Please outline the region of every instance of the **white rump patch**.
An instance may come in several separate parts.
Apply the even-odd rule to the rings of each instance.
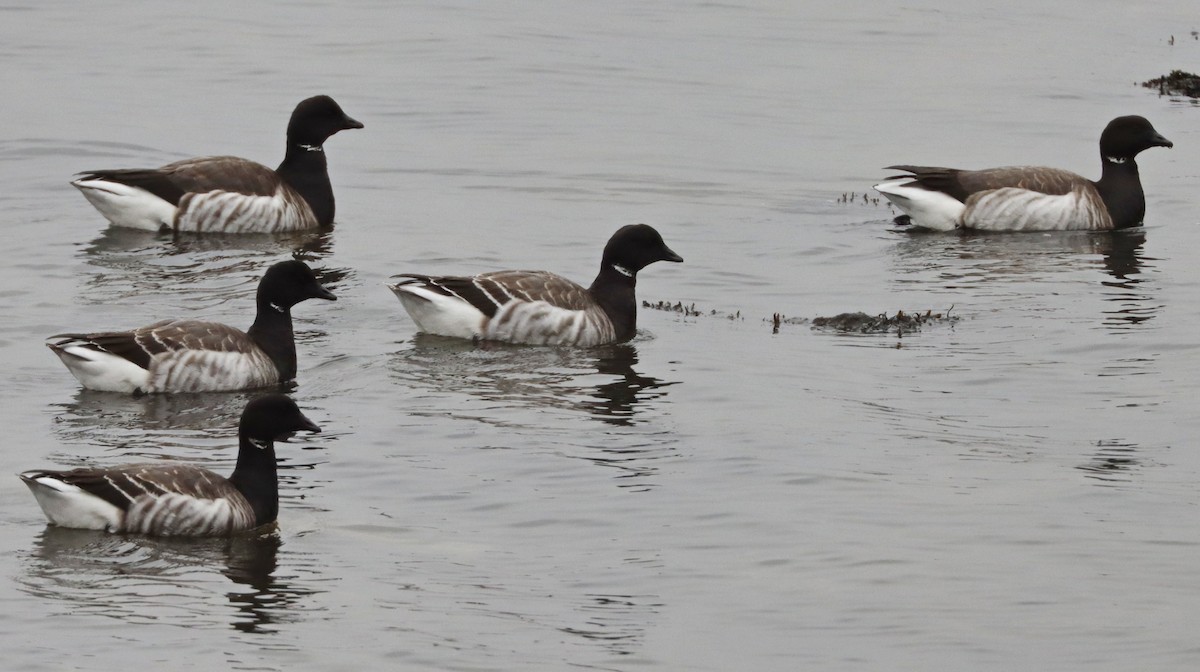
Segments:
[[[915,180],[909,176],[901,176],[879,183],[873,187],[912,219],[913,225],[928,229],[949,231],[958,228],[962,223],[965,204],[942,192],[929,190],[916,186]]]
[[[99,212],[115,226],[155,231],[172,227],[177,210],[175,206],[145,190],[116,182],[99,179],[80,179],[71,182]]]
[[[417,326],[423,332],[432,334],[470,339],[482,336],[484,324],[487,320],[487,316],[469,303],[455,296],[450,296],[433,291],[418,283],[408,283],[386,284],[393,291]]]
[[[147,391],[149,380],[149,372],[126,359],[109,353],[77,345],[67,345],[52,349],[85,388],[93,390],[132,393],[138,390]]]
[[[73,485],[68,484],[46,475],[36,478],[28,477],[36,472],[27,472],[21,475],[22,479],[30,489],[49,521],[58,526],[70,528],[116,531],[120,529],[124,518],[124,513],[114,505]]]

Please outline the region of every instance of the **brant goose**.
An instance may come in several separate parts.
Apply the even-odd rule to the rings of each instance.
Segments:
[[[296,376],[296,353],[290,308],[309,298],[336,300],[335,296],[319,283],[313,271],[301,261],[289,260],[272,265],[260,281],[257,292],[257,316],[247,332],[219,323],[195,320],[166,320],[129,331],[92,333],[70,333],[51,336],[48,345],[86,389],[140,394],[155,393],[224,391],[258,388],[289,381]]]
[[[72,183],[113,225],[152,230],[225,233],[272,233],[326,227],[333,223],[335,206],[322,143],[340,130],[363,128],[363,124],[347,116],[332,98],[322,95],[303,100],[294,110],[287,129],[287,150],[283,161],[275,171],[254,161],[230,156],[201,157],[175,162],[157,169],[138,169],[85,171]]]
[[[636,312],[635,289],[637,272],[655,261],[683,262],[682,258],[667,247],[659,233],[647,224],[622,226],[611,238],[604,249],[599,273],[588,289],[557,275],[542,271],[499,271],[468,277],[444,277],[410,274],[396,275],[406,279],[388,286],[397,296],[419,328],[428,333],[478,340],[489,340],[523,344],[591,346],[630,340],[636,332]]]
[[[1146,208],[1135,157],[1150,147],[1173,147],[1173,143],[1158,133],[1144,117],[1124,116],[1111,121],[1100,136],[1100,150],[1102,161],[1102,179],[1094,182],[1069,171],[1044,167],[1006,167],[973,171],[936,167],[901,165],[887,167],[909,174],[890,177],[874,187],[905,213],[912,225],[933,230],[971,229],[993,231],[1104,230],[1127,228],[1141,224]]]
[[[62,527],[167,536],[200,536],[227,535],[275,522],[278,512],[278,482],[274,443],[297,431],[320,432],[319,427],[303,415],[291,399],[279,393],[249,401],[241,417],[238,433],[239,449],[235,469],[228,479],[198,466],[148,463],[101,468],[78,468],[70,471],[30,470],[18,475],[31,490],[50,523]]]

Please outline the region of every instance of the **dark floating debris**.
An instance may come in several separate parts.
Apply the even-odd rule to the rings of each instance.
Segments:
[[[1183,96],[1191,98],[1200,98],[1200,75],[1180,70],[1173,70],[1169,74],[1142,82],[1141,86],[1151,89],[1157,89],[1160,95]]]
[[[776,313],[762,321],[772,324],[772,334],[778,334],[783,326],[811,324],[811,329],[823,329],[848,333],[877,334],[893,333],[899,336],[936,324],[952,324],[961,319],[956,315],[951,315],[954,305],[943,313],[927,310],[923,312],[907,313],[901,310],[890,316],[885,313],[871,315],[862,312],[844,313],[830,317],[805,318],[801,317],[788,317],[781,313]],[[679,314],[688,317],[714,317],[744,322],[740,310],[732,313],[715,310],[706,311],[698,308],[694,304],[666,301],[651,302],[642,300],[642,308]]]
[[[958,316],[951,316],[953,306],[944,313],[934,313],[931,309],[924,312],[906,313],[901,310],[890,316],[885,313],[872,315],[861,312],[839,314],[831,317],[817,317],[812,320],[812,329],[824,329],[849,333],[874,334],[894,333],[898,336],[903,336],[905,332],[920,331],[923,327],[938,324],[951,324],[958,321]]]
[[[872,205],[877,206],[881,203],[878,197],[874,197],[867,193],[858,194],[857,192],[843,192],[837,202],[845,204],[852,204],[860,202],[864,205]]]
[[[722,317],[731,320],[741,320],[743,319],[739,311],[732,313],[721,312],[714,309],[707,313],[701,310],[696,308],[695,304],[686,305],[681,302],[660,301],[653,303],[643,300],[642,305],[643,308],[680,314],[686,317],[697,317],[701,316]]]

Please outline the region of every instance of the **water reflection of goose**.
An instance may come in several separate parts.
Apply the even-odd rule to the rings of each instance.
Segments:
[[[164,457],[173,443],[181,448],[187,441],[208,440],[227,444],[231,427],[236,427],[241,411],[251,399],[261,395],[261,391],[134,396],[118,393],[94,391],[80,388],[71,401],[56,405],[54,428],[60,443],[97,445],[131,458]]]
[[[660,460],[676,458],[678,438],[671,430],[661,427],[666,407],[666,388],[677,383],[639,374],[634,368],[638,361],[636,346],[628,343],[587,349],[531,347],[489,343],[474,344],[464,340],[418,334],[411,348],[396,354],[390,362],[391,374],[417,395],[408,402],[409,417],[470,419],[500,428],[525,427],[525,437],[548,437],[556,454],[614,470],[619,487],[642,491],[655,486],[648,479],[659,471]],[[605,423],[609,428],[602,432],[581,432],[577,419],[581,416]]]
[[[296,578],[298,568],[289,563],[286,581],[279,576],[279,552],[283,544],[276,530],[265,530],[222,539],[123,537],[100,532],[47,526],[38,538],[18,580],[28,595],[62,604],[62,614],[101,616],[138,623],[155,623],[182,626],[224,625],[246,632],[269,632],[273,624],[303,620],[306,598],[319,592]],[[227,602],[232,609],[224,612],[218,606]]]
[[[397,354],[392,360],[392,374],[409,385],[443,393],[461,393],[487,401],[515,406],[587,411],[600,421],[615,425],[631,425],[637,422],[635,416],[656,406],[667,393],[661,389],[677,383],[639,374],[633,367],[638,362],[636,346],[626,343],[585,349],[529,347],[483,342],[477,344],[459,339],[419,334],[412,339],[413,347]],[[585,378],[602,375],[605,381],[596,383]]]
[[[233,621],[233,627],[244,632],[268,632],[274,624],[299,621],[304,597],[324,592],[296,585],[291,575],[285,580],[278,576],[278,555],[283,543],[277,532],[254,535],[242,535],[226,540],[224,575],[239,586],[244,586],[249,590],[233,590],[225,593],[230,602],[244,618]]]
[[[666,392],[660,389],[677,383],[639,374],[634,368],[638,361],[638,353],[633,345],[621,344],[598,348],[593,352],[598,373],[618,377],[610,382],[595,385],[591,400],[582,402],[582,406],[588,409],[601,421],[615,425],[630,425],[636,422],[634,418],[638,407],[665,396]]]
[[[1089,478],[1099,481],[1104,485],[1111,485],[1130,481],[1133,475],[1142,465],[1142,459],[1139,455],[1140,450],[1137,445],[1121,440],[1106,440],[1097,443],[1095,452],[1091,459],[1077,467]]]
[[[626,655],[634,653],[641,648],[648,625],[659,611],[662,605],[661,599],[653,595],[618,595],[591,594],[583,596],[583,602],[576,606],[584,622],[577,626],[562,627],[561,631],[598,643],[616,655]]]
[[[1064,282],[1064,276],[1076,274],[1085,282],[1094,282],[1093,270],[1099,268],[1104,274],[1100,279],[1103,300],[1117,304],[1116,309],[1104,311],[1103,324],[1108,329],[1121,330],[1153,318],[1163,307],[1148,290],[1144,271],[1153,259],[1145,255],[1146,232],[1141,228],[1111,232],[1051,232],[1016,235],[998,235],[982,233],[966,233],[955,235],[934,235],[907,233],[894,247],[895,271],[900,283],[927,282],[932,274],[935,283],[946,289],[976,288],[985,285],[1011,295],[1013,284],[1038,283],[1038,293],[1043,291],[1041,281]]]
[[[81,250],[80,259],[101,271],[90,276],[86,286],[97,303],[145,296],[149,294],[180,293],[186,296],[211,296],[216,288],[230,288],[230,278],[244,277],[251,286],[243,293],[253,294],[253,279],[283,255],[288,254],[311,265],[330,256],[333,245],[332,232],[322,231],[235,236],[205,236],[193,234],[164,234],[110,226]],[[315,269],[322,284],[335,286],[351,274],[349,269]]]
[[[904,239],[894,246],[897,271],[906,275],[936,273],[944,280],[968,282],[981,279],[1025,281],[1095,267],[1095,256],[1101,256],[1106,273],[1137,274],[1141,260],[1138,251],[1144,239],[1144,230],[1115,232],[1050,232],[1015,235],[1004,235],[981,233],[963,233],[955,235],[933,235],[917,233],[904,233]]]

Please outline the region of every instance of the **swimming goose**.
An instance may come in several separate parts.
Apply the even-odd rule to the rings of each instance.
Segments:
[[[154,463],[125,465],[108,468],[78,468],[70,471],[32,470],[19,474],[52,524],[62,527],[164,536],[215,536],[252,529],[275,521],[278,513],[278,482],[274,443],[297,431],[320,432],[319,427],[301,413],[295,403],[283,394],[271,394],[248,402],[239,424],[239,450],[235,469],[228,479],[201,467]]]
[[[655,261],[683,262],[682,258],[667,247],[659,233],[647,224],[622,226],[611,238],[604,249],[599,273],[588,289],[557,275],[542,271],[500,271],[465,277],[402,274],[396,277],[407,278],[388,286],[396,295],[419,328],[427,333],[478,340],[490,340],[522,344],[590,346],[631,340],[636,332],[636,273]]]
[[[70,333],[51,336],[47,344],[86,389],[139,394],[154,393],[224,391],[258,388],[289,381],[296,376],[296,353],[290,308],[309,298],[336,300],[335,296],[320,284],[312,270],[301,261],[289,260],[272,265],[260,281],[257,292],[257,316],[247,332],[220,323],[196,320],[166,320],[129,331],[90,333]]]
[[[1135,157],[1143,150],[1153,147],[1173,147],[1173,143],[1158,133],[1144,117],[1124,116],[1111,120],[1100,137],[1102,177],[1094,182],[1069,171],[1043,167],[1007,167],[972,171],[946,168],[899,165],[887,169],[904,171],[909,174],[890,177],[873,187],[906,213],[913,225],[934,230],[972,229],[992,231],[1111,230],[1141,225],[1144,216],[1145,202]]]
[[[340,130],[363,128],[363,124],[347,116],[333,99],[325,95],[308,98],[297,105],[288,124],[286,155],[276,170],[255,162],[232,156],[199,157],[175,162],[156,169],[88,170],[71,183],[115,226],[154,230],[225,233],[272,233],[326,227],[333,223],[335,207],[323,146],[325,141]]]

